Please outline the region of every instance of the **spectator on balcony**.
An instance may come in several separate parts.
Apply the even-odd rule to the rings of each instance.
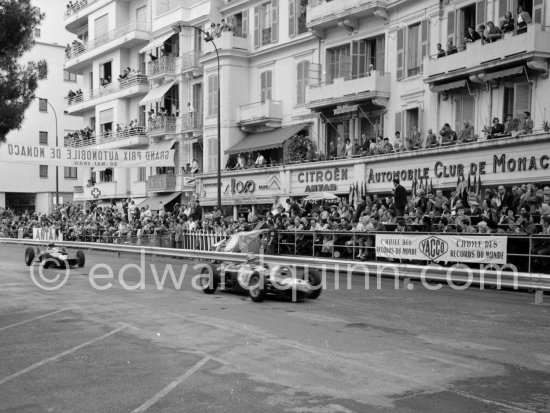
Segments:
[[[530,24],[532,21],[530,14],[526,11],[525,12],[521,6],[519,6],[517,12],[517,33],[520,34],[525,33],[527,30],[527,24]]]
[[[485,36],[486,27],[484,24],[480,24],[478,28],[478,33],[480,36],[482,42],[484,45],[487,41],[487,40]]]
[[[440,142],[441,142],[442,147],[443,145],[447,145],[454,144],[456,141],[456,133],[453,131],[448,123],[445,123],[443,127],[440,131],[439,134],[441,138]]]
[[[421,149],[422,147],[422,139],[420,131],[417,130],[417,125],[413,125],[412,128],[410,135],[407,139],[407,149],[410,150],[414,150]]]
[[[489,21],[485,30],[484,35],[487,42],[494,42],[502,38],[503,34],[502,30],[498,27],[496,27],[492,21]]]
[[[101,85],[105,87],[111,84],[111,78],[108,74],[106,77],[100,79],[100,81]]]
[[[504,136],[505,132],[505,125],[501,124],[498,118],[496,116],[493,120],[493,125],[491,128],[491,132],[488,136],[487,139],[494,139],[499,138]]]
[[[344,156],[350,158],[353,156],[353,146],[349,138],[347,138],[345,142],[345,149]]]
[[[507,114],[506,116],[506,120],[504,124],[504,135],[502,136],[511,136],[514,130],[514,120],[512,114]]]
[[[264,155],[260,152],[258,152],[258,155],[255,161],[254,166],[256,167],[260,167],[265,166],[266,162]]]
[[[375,68],[373,64],[372,63],[368,65],[367,70],[367,76],[371,76],[373,71],[375,70]]]
[[[346,145],[344,141],[341,136],[338,136],[337,141],[337,157],[340,158],[344,157],[345,155],[345,147]]]
[[[71,104],[72,104],[75,97],[76,97],[76,93],[74,91],[70,90],[69,91],[67,96],[68,98],[68,103]]]
[[[191,125],[195,126],[194,125],[195,109],[191,102],[188,102],[187,105],[188,114],[190,119]]]
[[[382,153],[386,154],[391,153],[395,150],[394,149],[392,145],[389,141],[389,138],[387,137],[386,136],[383,140],[383,142]]]
[[[449,40],[447,46],[447,52],[446,50],[447,55],[449,55],[456,54],[458,51],[457,47],[454,45],[452,40]]]
[[[477,140],[477,138],[475,134],[474,126],[470,123],[471,122],[467,120],[465,121],[464,122],[464,127],[462,131],[460,131],[460,134],[459,141],[463,143],[468,143],[473,142]]]
[[[233,169],[241,170],[246,168],[245,159],[243,155],[244,154],[239,154],[237,158],[237,163],[236,165]]]
[[[71,53],[71,48],[70,44],[67,44],[65,48],[65,54],[67,58],[69,58]]]
[[[395,147],[395,152],[399,152],[407,150],[406,149],[401,138],[401,134],[400,131],[396,131],[395,134],[395,144],[394,149]]]
[[[229,26],[224,19],[221,20],[220,32],[223,32],[230,31],[230,27]]]
[[[502,32],[505,33],[509,33],[514,31],[515,27],[515,22],[511,12],[507,11],[505,14],[504,20],[502,22],[500,27]]]
[[[445,50],[442,47],[441,43],[437,43],[437,58],[441,58],[446,56],[447,55]]]
[[[428,132],[426,139],[426,148],[430,148],[437,147],[438,145],[438,140],[436,135],[434,134],[432,129],[429,129]]]
[[[532,134],[534,125],[533,121],[531,118],[530,112],[526,111],[523,113],[523,117],[520,121],[520,122],[517,135],[525,135]]]
[[[129,73],[127,69],[124,69],[122,73],[120,74],[119,74],[118,78],[119,82],[123,80],[128,78],[128,75]]]
[[[481,37],[479,33],[475,31],[476,30],[472,27],[468,27],[467,30],[464,40],[467,43],[473,43],[477,41],[477,40],[481,40]]]

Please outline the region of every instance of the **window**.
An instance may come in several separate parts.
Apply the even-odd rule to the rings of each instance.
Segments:
[[[144,53],[140,53],[138,56],[138,69],[142,74],[146,74],[147,72],[147,63],[146,54]]]
[[[298,63],[297,67],[296,100],[297,105],[301,105],[305,104],[306,100],[306,90],[309,84],[309,61],[303,61]]]
[[[67,179],[77,179],[77,167],[64,167],[64,178]]]
[[[47,99],[45,99],[39,98],[39,111],[42,112],[47,112],[48,110],[48,103]]]
[[[113,169],[109,168],[102,171],[100,171],[99,174],[99,181],[102,182],[112,182],[113,180]]]
[[[242,37],[246,38],[248,34],[248,10],[244,10],[233,15],[231,19],[233,26],[233,35],[235,36]]]
[[[94,20],[94,37],[96,46],[104,44],[108,41],[108,13]]]
[[[289,36],[291,37],[307,32],[306,20],[307,10],[307,0],[289,0]]]
[[[384,72],[385,40],[385,36],[378,36],[378,37],[352,42],[351,51],[352,60],[351,71],[352,80],[370,75],[371,70],[376,70],[382,73]]]
[[[147,22],[147,7],[146,5],[136,9],[136,22],[140,23],[141,22]]]
[[[138,177],[137,181],[140,182],[145,182],[146,180],[146,167],[139,167],[138,170]]]
[[[41,29],[37,28],[34,29],[34,34],[35,38],[40,38],[41,36]]]
[[[46,165],[40,165],[39,168],[39,174],[40,178],[47,178],[48,176],[48,166]]]
[[[195,110],[196,116],[200,116],[202,117],[203,98],[203,94],[202,83],[198,83],[193,85],[192,90],[193,100],[192,102],[194,110]]]
[[[112,62],[110,61],[99,65],[100,84],[103,86],[107,86],[111,84],[112,78]]]
[[[327,50],[327,82],[332,82],[336,78],[344,77],[346,79],[350,77],[351,73],[351,65],[350,46],[346,45],[336,48]]]
[[[260,81],[261,85],[261,102],[265,102],[267,100],[271,100],[272,98],[272,71],[265,71],[261,73],[260,77],[261,77]]]
[[[423,58],[428,55],[429,24],[429,20],[425,20],[421,22],[398,30],[397,33],[397,69],[396,74],[398,80],[408,77],[417,75],[421,73],[423,69]]]
[[[217,75],[210,75],[208,78],[208,116],[213,116],[217,115],[218,105],[218,95],[217,97],[218,89],[218,79]]]
[[[208,141],[207,152],[209,161],[209,171],[211,172],[217,170],[218,149],[217,144],[218,146],[218,140],[216,139],[211,139]]]
[[[531,112],[531,87],[530,83],[514,83],[513,95],[514,103],[513,112],[514,118],[521,119],[525,111]]]
[[[64,81],[69,82],[76,82],[77,80],[77,75],[66,70],[64,70]]]
[[[256,48],[266,44],[273,43],[278,41],[278,0],[271,0],[270,2],[266,2],[254,7],[254,44]]]
[[[157,0],[155,1],[156,9],[156,16],[166,13],[178,7],[181,7],[181,0]]]
[[[464,124],[466,121],[475,126],[475,110],[474,112],[475,102],[474,97],[470,95],[457,95],[455,98],[455,131],[460,131],[464,130]]]
[[[46,131],[40,131],[39,134],[39,144],[42,145],[48,145],[48,132]]]

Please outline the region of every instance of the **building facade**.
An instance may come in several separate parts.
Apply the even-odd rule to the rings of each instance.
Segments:
[[[35,29],[35,46],[21,58],[21,64],[31,61],[46,60],[48,68],[47,77],[40,81],[35,93],[36,98],[26,111],[24,121],[20,130],[14,130],[7,135],[7,143],[52,146],[56,146],[56,125],[59,145],[63,146],[63,138],[65,134],[81,127],[82,121],[77,117],[67,115],[64,111],[63,97],[70,90],[77,90],[80,86],[81,78],[65,71],[63,67],[65,45],[73,40],[74,36],[58,28],[63,26],[63,12],[66,6],[60,2],[55,2],[44,0],[34,0],[33,4],[40,13],[45,13],[45,17],[40,26]],[[56,166],[3,163],[0,166],[0,207],[7,208],[20,212],[28,211],[46,213],[51,211],[56,201]],[[74,185],[79,185],[79,171],[75,168],[58,167],[59,203],[73,200]]]
[[[324,191],[346,194],[352,185],[366,185],[367,191],[382,193],[391,191],[391,177],[399,176],[409,189],[416,179],[444,189],[456,186],[457,174],[482,176],[485,184],[546,180],[548,137],[542,125],[546,118],[548,75],[550,9],[540,0],[470,0],[446,1],[378,0],[326,1],[322,0],[116,1],[97,0],[65,16],[65,25],[85,44],[67,58],[66,69],[82,75],[88,88],[81,100],[67,105],[68,112],[79,115],[95,130],[95,140],[86,143],[108,147],[146,147],[150,145],[172,145],[176,150],[175,167],[89,172],[82,184],[85,188],[80,200],[102,199],[151,198],[151,202],[198,199],[207,207],[217,204],[217,164],[221,156],[222,174],[222,204],[227,206],[226,214],[236,214],[241,204],[255,210],[269,206],[278,198]],[[521,124],[524,112],[530,112],[535,128],[518,136],[491,140],[486,137],[495,117],[503,124],[508,115]],[[516,24],[494,42],[467,41],[469,27],[500,26],[509,10]],[[445,123],[456,132],[460,145],[426,147],[426,137],[430,129],[437,135]],[[312,144],[305,161],[297,162],[295,136],[304,136]],[[137,68],[140,74],[128,85],[113,80],[126,67]],[[136,136],[112,133],[117,124],[125,125],[133,119],[140,129]],[[416,145],[416,150],[382,151],[384,136],[394,148]],[[530,15],[518,15],[519,6]],[[221,140],[218,153],[218,124]],[[198,173],[188,173],[198,165]]]

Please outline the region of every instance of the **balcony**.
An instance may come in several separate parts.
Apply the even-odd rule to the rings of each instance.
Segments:
[[[330,27],[335,27],[345,20],[352,24],[359,19],[371,16],[376,16],[382,18],[387,22],[388,16],[387,8],[390,0],[335,0],[331,1],[321,0],[310,0],[307,9],[306,23],[308,28],[325,30]],[[346,28],[351,26],[342,26]]]
[[[209,16],[211,12],[218,12],[214,5],[210,5],[216,3],[209,0],[166,0],[164,1],[156,1],[156,13],[153,17],[153,31],[157,32],[165,28],[184,22],[192,22],[199,21],[205,17],[203,16]]]
[[[74,46],[66,53],[65,69],[75,73],[81,73],[87,66],[91,65],[94,58],[100,55],[108,52],[114,49],[127,48],[129,49],[138,45],[148,43],[150,35],[150,25],[146,22],[132,22],[109,32],[102,36],[94,40],[87,43]]]
[[[84,92],[71,98],[65,96],[65,109],[70,115],[81,116],[87,111],[93,108],[97,105],[103,103],[113,100],[128,98],[140,95],[146,95],[150,88],[147,77],[143,75],[138,75],[119,81],[115,80],[108,85],[91,91]]]
[[[177,187],[177,176],[174,174],[160,174],[151,176],[147,180],[147,184],[146,188],[148,192],[175,192]]]
[[[236,32],[222,32],[220,37],[214,38],[214,42],[219,50],[225,50],[240,51],[244,53],[247,53],[249,49],[249,43],[248,38],[246,38],[234,35]],[[212,42],[204,42],[204,55],[210,54],[215,52]]]
[[[171,79],[175,78],[176,72],[176,57],[172,56],[164,56],[156,60],[148,63],[148,76],[149,80],[153,80],[162,78]]]
[[[193,78],[201,76],[203,72],[202,65],[200,62],[200,58],[201,56],[200,52],[194,51],[189,51],[191,52],[184,53],[181,58],[181,72],[189,77],[193,77]]]
[[[85,196],[87,191],[93,198],[97,199],[101,199],[122,197],[126,195],[125,193],[117,194],[117,181],[110,181],[106,182],[96,182],[93,186],[86,189],[85,192]]]
[[[387,101],[390,95],[391,86],[390,81],[390,76],[374,70],[367,76],[355,79],[347,79],[343,77],[335,78],[332,82],[320,83],[316,85],[311,85],[309,89],[309,103],[305,106],[310,109],[315,109],[330,106],[359,102],[365,100],[371,100],[378,106],[387,106]]]
[[[91,137],[87,139],[78,138],[68,139],[65,140],[65,146],[68,147],[81,148],[93,146],[97,149],[117,149],[138,147],[147,145],[150,142],[143,126],[139,126],[128,130],[124,130],[120,132],[111,132]]]
[[[64,14],[65,24],[65,29],[72,33],[76,33],[76,30],[88,23],[88,15],[93,12],[108,4],[112,0],[75,0],[71,7],[68,6]]]
[[[154,121],[150,121],[147,130],[147,137],[159,137],[164,136],[168,134],[176,134],[176,129],[177,118],[173,117],[162,116],[158,116]]]
[[[191,113],[185,114],[179,117],[181,124],[181,132],[187,135],[191,135],[188,137],[197,137],[202,135],[203,127],[203,114],[199,112],[194,112],[196,113]]]
[[[440,82],[473,75],[489,70],[522,65],[526,62],[528,67],[543,75],[548,76],[546,59],[550,58],[550,52],[548,48],[550,41],[550,31],[543,31],[540,24],[530,24],[526,33],[516,35],[508,34],[503,38],[493,43],[483,44],[479,41],[470,44],[461,52],[440,58],[434,56],[425,58],[424,63],[424,82],[429,83]]]
[[[240,106],[239,111],[239,125],[244,130],[248,130],[251,126],[252,128],[261,127],[276,128],[281,126],[282,118],[282,102],[274,100],[267,100],[263,102],[258,102],[246,105]]]

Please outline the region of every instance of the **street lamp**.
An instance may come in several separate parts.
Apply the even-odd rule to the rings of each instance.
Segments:
[[[49,105],[53,112],[55,117],[56,129],[56,149],[57,151],[58,143],[58,120],[56,112],[54,107],[50,102],[48,99],[45,99],[48,105]],[[59,176],[58,171],[59,173],[58,165],[56,165],[56,207],[60,206],[59,205]]]
[[[179,24],[181,25],[172,26],[172,28],[176,33],[180,33],[183,27],[193,28],[199,31],[203,35],[206,42],[211,42],[215,50],[217,61],[217,136],[218,140],[217,145],[217,150],[218,154],[217,159],[217,204],[218,210],[221,210],[221,191],[222,187],[221,180],[221,119],[220,80],[221,82],[220,73],[220,61],[218,49],[211,34],[196,26],[187,25]]]

